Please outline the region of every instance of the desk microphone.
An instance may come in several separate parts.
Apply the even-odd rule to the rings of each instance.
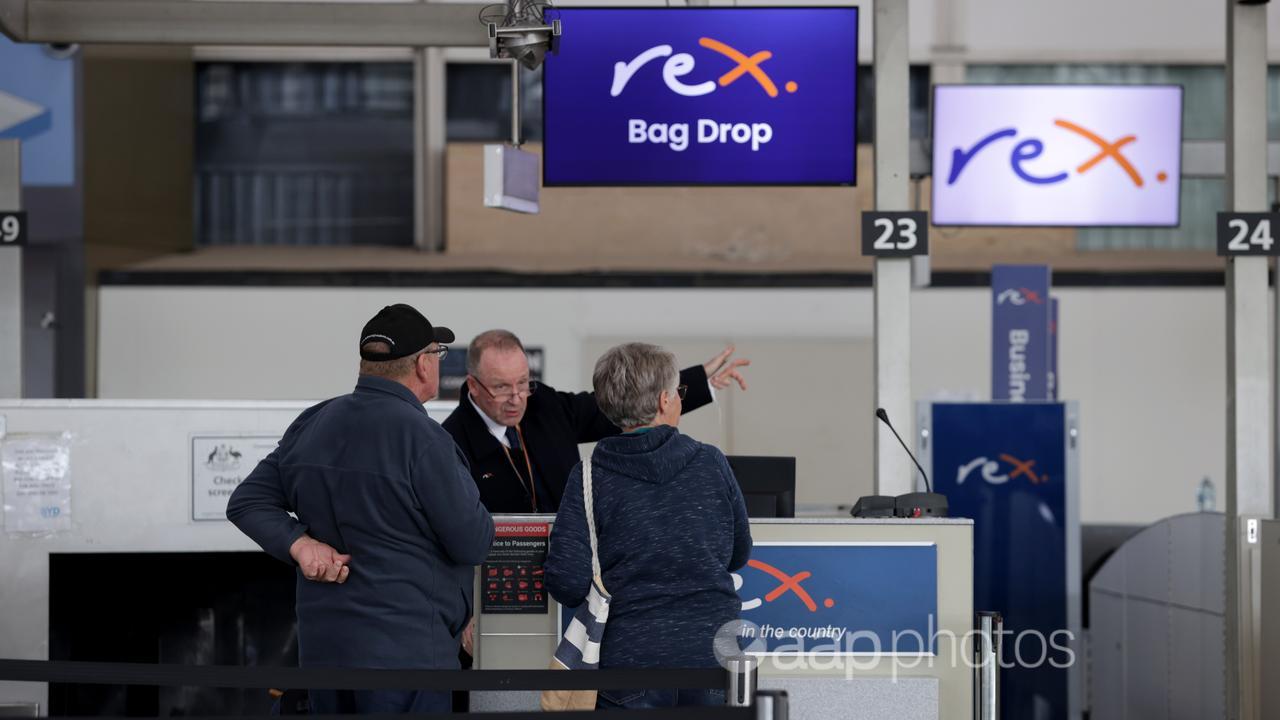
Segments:
[[[891,423],[886,411],[882,408],[877,408],[876,415],[891,431],[920,471],[928,491],[923,493],[915,492],[907,493],[894,498],[883,496],[870,496],[860,499],[851,513],[856,517],[885,517],[892,516],[908,518],[935,517],[946,517],[948,513],[948,502],[946,496],[932,492],[930,482],[923,468]]]
[[[920,471],[926,485],[927,494],[932,494],[931,485],[926,473],[921,465],[892,425],[884,408],[877,408],[876,415],[891,431]]]

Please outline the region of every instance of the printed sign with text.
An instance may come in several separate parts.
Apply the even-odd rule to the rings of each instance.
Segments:
[[[496,523],[494,541],[488,557],[482,565],[480,582],[481,614],[548,614],[547,593],[544,586],[544,571],[549,539],[549,523],[504,523]]]
[[[192,461],[193,520],[226,520],[226,508],[230,495],[259,462],[275,449],[280,438],[273,436],[208,435],[191,437]]]

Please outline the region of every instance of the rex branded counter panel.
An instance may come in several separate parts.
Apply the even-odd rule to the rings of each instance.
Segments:
[[[752,652],[761,656],[761,685],[787,688],[802,719],[807,698],[817,707],[841,701],[840,695],[855,692],[867,718],[881,717],[872,698],[880,694],[886,719],[913,705],[918,717],[967,718],[972,706],[972,671],[961,655],[961,641],[973,626],[972,581],[972,521],[965,519],[906,520],[902,519],[801,518],[752,520],[753,559],[735,575]],[[542,572],[553,515],[494,516],[497,527],[493,552],[476,574],[477,636],[476,667],[483,669],[540,669],[548,666],[563,626],[571,616],[543,591]]]

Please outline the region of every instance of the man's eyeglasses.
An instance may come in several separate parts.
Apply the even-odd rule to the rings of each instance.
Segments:
[[[688,385],[678,385],[676,389],[678,395],[681,400],[684,400],[687,394],[688,389]]]
[[[441,346],[434,349],[425,349],[421,352],[424,354],[431,354],[436,355],[438,360],[442,360],[447,356],[448,350],[448,346]]]
[[[499,384],[491,389],[472,374],[471,378],[495,400],[506,400],[520,395],[529,396],[538,389],[538,381],[524,381],[513,386],[506,384]]]

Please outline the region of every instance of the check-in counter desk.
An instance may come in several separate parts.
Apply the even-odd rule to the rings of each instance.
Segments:
[[[794,719],[832,718],[968,720],[973,712],[972,630],[974,622],[972,521],[965,519],[894,519],[798,518],[751,520],[754,545],[751,562],[735,575],[750,633],[756,635],[750,650],[761,655],[760,687],[788,690]],[[542,669],[548,666],[567,615],[541,588],[540,564],[553,515],[495,516],[498,532],[493,554],[477,575],[477,667],[483,669]],[[473,693],[472,708],[479,710],[527,709],[538,704],[535,693]]]

